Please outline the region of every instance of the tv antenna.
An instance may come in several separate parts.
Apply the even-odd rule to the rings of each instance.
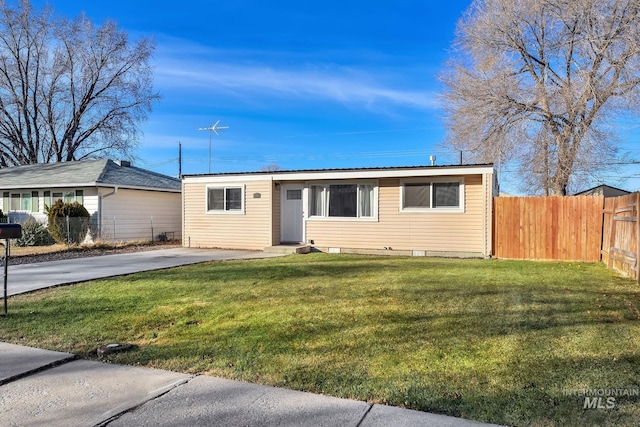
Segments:
[[[208,166],[208,173],[211,174],[211,152],[212,134],[215,133],[219,137],[219,131],[228,129],[228,126],[219,126],[220,120],[217,120],[214,124],[208,127],[198,128],[199,131],[204,131],[209,130],[209,143]]]

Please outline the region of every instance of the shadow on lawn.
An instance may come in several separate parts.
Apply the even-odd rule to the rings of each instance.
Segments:
[[[203,372],[235,379],[378,402],[492,422],[521,425],[634,425],[640,417],[637,401],[622,401],[615,410],[584,410],[579,398],[562,395],[562,389],[637,387],[640,362],[636,344],[623,348],[607,348],[635,326],[640,301],[638,290],[615,278],[608,285],[582,271],[569,271],[568,276],[540,277],[542,282],[532,287],[530,275],[540,274],[541,264],[522,264],[509,280],[500,271],[516,264],[482,261],[359,259],[349,257],[320,258],[301,264],[294,257],[275,261],[214,263],[119,278],[117,283],[126,283],[132,291],[96,296],[68,293],[62,298],[52,297],[37,313],[27,304],[8,319],[16,328],[39,322],[67,327],[69,335],[77,333],[85,322],[102,322],[106,325],[125,325],[134,332],[122,331],[125,339],[145,338],[138,349],[130,353],[110,356],[107,360],[191,372]],[[582,280],[574,285],[565,279],[579,276]],[[196,331],[211,325],[216,326],[202,335]],[[130,317],[139,314],[142,319],[138,325]],[[551,263],[544,268],[566,268]],[[84,340],[71,336],[70,343]]]
[[[442,381],[429,383],[417,379],[409,383],[390,397],[389,404],[404,406],[423,411],[441,413],[481,421],[507,425],[532,426],[637,426],[640,414],[638,397],[616,397],[615,407],[610,409],[585,409],[585,396],[563,395],[575,389],[576,380],[583,384],[587,383],[592,388],[603,389],[630,388],[637,389],[637,385],[614,381],[602,381],[597,372],[587,371],[589,366],[599,366],[603,361],[601,357],[584,358],[578,361],[557,359],[549,361],[555,366],[577,363],[578,367],[567,372],[567,378],[549,382],[544,375],[511,385],[503,383],[498,389],[492,376],[471,371],[458,375],[450,383],[445,376]],[[517,367],[513,367],[511,374],[517,375]]]
[[[403,377],[396,377],[391,380],[371,377],[368,366],[339,360],[317,367],[295,362],[277,367],[272,366],[274,354],[262,354],[258,349],[236,349],[230,352],[201,343],[190,347],[193,356],[184,361],[194,368],[191,372],[206,372],[211,375],[239,380],[398,406],[472,419],[478,421],[514,425],[546,426],[551,425],[575,426],[594,425],[636,425],[640,415],[638,397],[619,397],[614,409],[584,409],[584,397],[563,395],[563,390],[575,390],[578,386],[601,389],[638,388],[631,375],[623,384],[617,376],[602,376],[598,368],[612,362],[604,357],[565,358],[557,357],[548,359],[549,366],[564,367],[564,378],[550,378],[542,369],[537,377],[525,377],[526,368],[516,364],[501,368],[503,376],[514,378],[513,382],[496,384],[494,374],[471,369],[458,373],[437,372],[432,375],[417,375],[410,373]],[[166,368],[161,361],[154,359],[155,353],[150,349],[133,358],[138,362]],[[618,369],[635,369],[640,363],[640,356],[626,352]],[[178,343],[161,351],[184,353]],[[126,362],[125,354],[111,360],[117,363]]]

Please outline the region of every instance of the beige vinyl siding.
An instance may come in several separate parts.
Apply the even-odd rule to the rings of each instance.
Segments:
[[[213,248],[246,249],[260,250],[272,245],[274,221],[279,220],[273,218],[272,211],[275,202],[272,196],[272,184],[270,180],[260,181],[252,181],[245,183],[222,183],[208,184],[212,186],[244,186],[244,213],[226,213],[214,214],[206,212],[207,194],[207,183],[199,182],[191,182],[187,180],[183,182],[185,226],[183,245],[192,247]],[[254,195],[260,194],[259,198]]]
[[[273,187],[272,208],[272,244],[274,245],[279,243],[281,238],[281,226],[280,222],[281,208],[281,201],[280,197],[281,193],[280,189],[280,185]]]
[[[484,250],[483,255],[487,256],[492,255],[493,249],[493,203],[494,189],[496,185],[493,174],[484,174],[482,179],[484,199]]]
[[[102,205],[101,238],[112,241],[148,241],[157,239],[158,235],[165,232],[170,237],[181,238],[181,198],[180,193],[124,189],[120,188],[115,194],[103,198]]]
[[[464,213],[438,213],[435,209],[430,212],[400,212],[400,202],[401,180],[392,178],[379,180],[379,210],[377,222],[310,219],[306,223],[306,241],[313,240],[316,247],[332,247],[362,249],[382,249],[386,247],[396,250],[419,250],[439,252],[458,252],[484,254],[485,249],[486,199],[481,174],[464,177],[465,207]]]

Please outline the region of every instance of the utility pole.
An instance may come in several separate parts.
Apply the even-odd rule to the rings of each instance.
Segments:
[[[178,145],[179,152],[178,163],[178,169],[179,167],[178,173],[178,178],[181,179],[182,179],[182,150],[181,143],[179,140]]]

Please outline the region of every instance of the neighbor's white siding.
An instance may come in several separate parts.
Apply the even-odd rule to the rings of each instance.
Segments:
[[[31,210],[26,210],[10,211],[10,206],[4,206],[4,197],[0,198],[0,208],[4,213],[9,215],[10,221],[15,222],[22,223],[28,219],[32,218],[43,224],[47,224],[48,220],[46,212],[46,207],[51,207],[51,197],[53,192],[59,193],[71,192],[75,193],[78,190],[82,190],[84,194],[84,199],[83,204],[91,214],[92,213],[87,206],[87,196],[90,194],[96,194],[95,188],[83,188],[69,187],[67,188],[45,188],[35,189],[31,188],[25,189],[20,189],[0,190],[0,194],[7,192],[10,194],[31,194],[35,192],[39,193],[37,199],[32,198],[32,205],[37,202],[37,211]],[[50,193],[48,197],[45,197],[45,191]]]
[[[97,188],[83,188],[83,194],[84,192],[83,201],[83,205],[87,210],[92,217],[92,221],[94,217],[97,222],[97,213],[99,209],[99,205],[98,190]]]

